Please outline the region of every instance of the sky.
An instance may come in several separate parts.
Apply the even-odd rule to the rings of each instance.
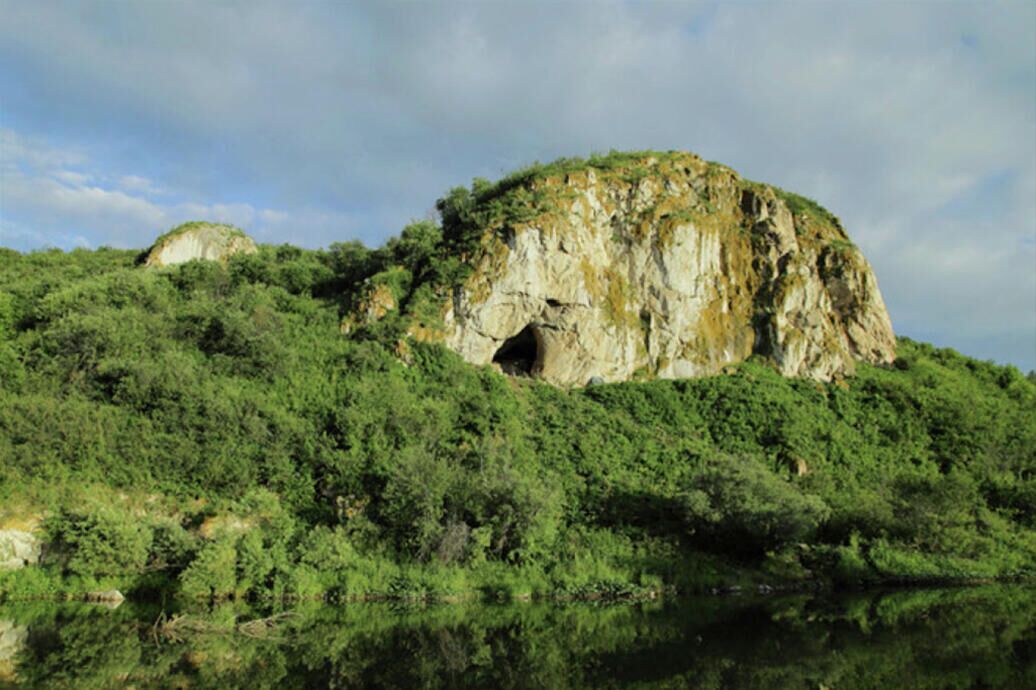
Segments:
[[[475,177],[495,178],[531,162],[612,150],[688,150],[731,166],[747,178],[768,182],[816,199],[837,214],[875,269],[897,333],[1028,370],[1036,369],[1036,3],[1026,2],[429,2],[79,2],[0,0],[0,245],[24,251],[47,247],[143,247],[180,221],[199,219],[238,224],[261,242],[319,247],[356,238],[376,247],[412,219],[429,217],[442,193]]]

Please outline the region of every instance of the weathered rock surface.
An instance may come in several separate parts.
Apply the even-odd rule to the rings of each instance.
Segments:
[[[356,326],[372,323],[382,318],[389,312],[397,308],[398,304],[390,286],[383,284],[373,284],[368,287],[352,314],[342,321],[340,329],[343,334],[349,334]]]
[[[39,562],[41,551],[41,543],[32,532],[15,529],[0,529],[0,570],[10,570],[19,569],[27,565],[32,565]]]
[[[806,199],[742,179],[729,169],[686,153],[644,158],[620,170],[587,168],[528,182],[527,196],[536,200],[531,219],[488,226],[472,259],[475,270],[443,309],[443,327],[437,337],[475,365],[497,363],[508,373],[527,373],[560,385],[586,385],[590,380],[617,381],[643,377],[679,378],[709,375],[756,354],[770,358],[783,374],[825,380],[853,373],[856,360],[884,364],[893,361],[896,340],[872,269],[833,216]]]
[[[150,267],[160,267],[174,265],[196,259],[225,261],[237,253],[252,254],[257,252],[257,247],[254,241],[239,229],[226,225],[195,222],[179,226],[159,238],[149,251],[144,264]]]

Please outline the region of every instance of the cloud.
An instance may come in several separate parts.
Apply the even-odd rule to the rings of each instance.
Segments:
[[[172,202],[154,199],[177,195],[173,191],[160,188],[147,178],[136,175],[109,175],[100,170],[84,173],[62,167],[69,164],[89,167],[95,164],[84,152],[70,154],[49,146],[41,140],[23,136],[11,129],[0,129],[3,144],[2,181],[0,188],[0,244],[24,249],[42,246],[54,246],[67,249],[83,246],[141,247],[165,230],[188,220],[201,219],[249,228],[262,237],[276,238],[294,218],[315,220],[317,225],[331,225],[335,220],[332,214],[321,214],[314,218],[312,213],[304,210],[299,215],[268,208],[257,209],[249,203],[208,203],[190,200]]]
[[[132,224],[189,211],[245,221],[267,241],[290,241],[310,246],[359,237],[375,245],[412,218],[421,216],[448,187],[476,176],[494,177],[530,161],[611,149],[681,148],[730,164],[743,174],[815,197],[838,214],[874,265],[898,330],[968,347],[997,331],[997,358],[1036,368],[1036,230],[1036,8],[1030,3],[436,3],[150,3],[125,6],[117,18],[96,4],[8,3],[0,32],[0,85],[19,136],[59,142],[54,151],[16,150],[2,141],[23,168],[63,170],[66,177],[22,180],[23,207],[49,219],[48,232],[62,232],[60,217],[93,219],[83,236],[101,238],[110,222],[124,242],[144,241]]]
[[[168,191],[155,184],[151,179],[137,175],[122,175],[116,182],[119,189],[128,193],[134,193],[143,194],[149,196],[161,196],[169,193]]]

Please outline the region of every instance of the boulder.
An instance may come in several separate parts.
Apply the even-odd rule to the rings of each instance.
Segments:
[[[10,570],[19,569],[27,565],[32,565],[39,562],[41,551],[41,543],[32,532],[15,529],[0,529],[0,570]]]
[[[157,239],[148,252],[144,264],[149,267],[161,267],[174,265],[197,259],[225,262],[234,254],[255,254],[258,250],[255,242],[241,230],[231,226],[201,222],[191,222],[179,226]]]

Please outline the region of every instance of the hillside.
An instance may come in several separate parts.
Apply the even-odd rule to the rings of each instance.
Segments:
[[[444,224],[414,223],[379,250],[348,242],[319,251],[261,245],[253,253],[147,269],[135,250],[0,252],[0,536],[25,533],[46,544],[41,564],[0,574],[0,598],[119,588],[124,591],[173,590],[192,596],[385,596],[630,594],[742,584],[838,583],[1031,576],[1036,559],[1036,385],[1014,370],[904,339],[895,342],[894,364],[858,361],[830,381],[784,376],[774,352],[755,352],[707,377],[618,382],[570,389],[468,363],[441,340],[443,297],[477,279],[493,228],[492,199],[503,199],[500,214],[515,213],[507,194],[576,164],[562,161],[467,193],[456,190],[439,202]],[[830,214],[791,194],[782,202],[836,227]]]

